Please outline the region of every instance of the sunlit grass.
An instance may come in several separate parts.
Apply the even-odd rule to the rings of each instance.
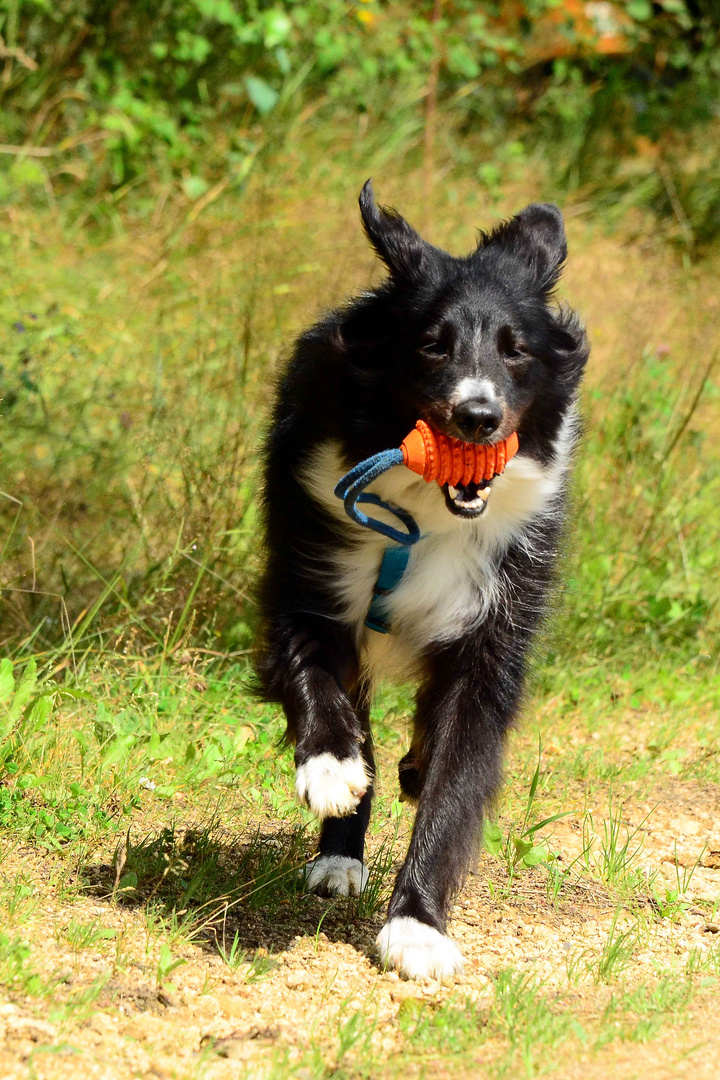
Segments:
[[[0,977],[5,993],[70,1025],[112,998],[114,982],[142,968],[153,1004],[175,1001],[193,947],[204,950],[209,988],[220,975],[250,988],[280,976],[282,957],[299,935],[321,950],[323,933],[359,935],[358,957],[369,950],[408,840],[413,811],[397,801],[396,767],[408,744],[413,688],[381,688],[371,712],[378,743],[379,787],[368,843],[370,885],[361,898],[326,902],[302,893],[300,870],[314,852],[315,822],[294,800],[291,750],[282,748],[283,718],[248,692],[254,625],[252,581],[261,553],[254,500],[258,442],[273,381],[293,334],[321,308],[364,286],[375,272],[355,222],[353,182],[331,165],[323,189],[298,188],[258,175],[245,201],[231,201],[189,226],[173,219],[94,237],[18,213],[3,259],[10,287],[1,301],[3,476],[0,498],[3,665],[0,670]],[[336,997],[330,974],[322,998],[336,1006],[332,1022],[311,1031],[302,1047],[281,1046],[266,1056],[268,1078],[406,1076],[408,1064],[427,1074],[448,1054],[468,1076],[536,1076],[551,1072],[556,1062],[619,1043],[658,1039],[720,970],[717,947],[698,947],[679,959],[666,951],[653,981],[633,967],[661,931],[686,928],[689,908],[713,925],[718,906],[694,896],[693,863],[647,868],[645,818],[626,809],[669,784],[694,790],[720,783],[717,511],[720,463],[712,433],[719,392],[707,308],[690,333],[684,316],[662,327],[663,342],[643,326],[681,293],[664,255],[654,253],[640,303],[597,238],[570,219],[577,262],[568,269],[568,288],[585,290],[596,348],[583,404],[587,432],[578,465],[563,592],[540,646],[522,722],[510,739],[505,781],[474,887],[493,911],[527,903],[552,922],[579,908],[603,920],[603,939],[569,949],[559,988],[497,961],[480,997],[402,1001],[381,1022],[372,992],[364,1003]],[[474,184],[453,177],[438,195],[432,238],[457,250],[472,243],[472,231],[536,192],[511,191],[479,206]],[[426,212],[418,176],[389,176],[390,197],[416,221]],[[597,301],[591,285],[598,265],[617,288],[616,299]],[[699,266],[686,289],[714,289],[712,268]],[[63,967],[44,964],[43,939],[65,953]],[[254,919],[273,935],[270,949],[257,947]],[[210,1040],[196,1068],[225,1051]],[[103,970],[90,978],[83,966],[91,956]],[[90,899],[100,910],[74,912]]]

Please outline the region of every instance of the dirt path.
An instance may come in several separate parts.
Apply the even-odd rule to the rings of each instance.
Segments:
[[[233,970],[221,957],[211,934],[190,942],[178,927],[160,933],[147,905],[134,907],[77,893],[77,877],[59,858],[21,849],[5,856],[3,880],[25,882],[25,893],[11,918],[13,935],[28,943],[27,959],[18,959],[14,990],[0,1008],[0,1073],[3,1077],[84,1078],[282,1076],[502,1075],[502,1062],[530,1076],[546,1071],[557,1077],[715,1077],[720,1046],[720,1017],[713,1005],[720,966],[720,927],[714,917],[720,892],[720,819],[717,788],[671,779],[644,799],[624,802],[624,820],[633,836],[644,841],[637,865],[648,872],[657,871],[672,892],[678,873],[691,875],[676,911],[661,919],[650,903],[629,902],[618,917],[617,893],[585,875],[573,876],[555,905],[548,896],[548,876],[542,867],[522,872],[510,886],[500,861],[484,853],[455,906],[451,930],[467,958],[466,973],[447,985],[407,983],[375,967],[371,948],[383,916],[359,917],[354,903],[305,898],[300,910],[288,900],[272,908],[230,913],[216,932],[230,942],[236,934],[248,958]],[[498,1023],[498,976],[513,970],[512,1008],[526,1017],[525,1030]],[[580,821],[560,822],[551,838],[567,864],[583,846]],[[628,948],[602,978],[596,972],[611,939],[628,933]],[[80,941],[78,927],[94,927],[105,935],[89,943]],[[662,988],[655,1003],[638,998],[638,987]],[[547,1031],[558,1019],[572,1018],[572,1029]]]

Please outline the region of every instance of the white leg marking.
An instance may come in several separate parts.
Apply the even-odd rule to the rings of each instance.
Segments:
[[[432,927],[409,917],[391,918],[381,930],[376,942],[381,962],[384,966],[397,969],[402,976],[409,979],[422,979],[433,978],[439,981],[461,972],[464,966],[463,957],[454,942]]]
[[[310,758],[296,770],[296,792],[299,800],[306,805],[319,818],[347,816],[355,810],[370,783],[363,760],[360,756],[340,760],[330,753],[324,753]]]
[[[326,856],[320,855],[312,862],[308,863],[302,872],[305,890],[329,896],[359,896],[367,883],[369,875],[367,867],[358,860],[343,856]]]

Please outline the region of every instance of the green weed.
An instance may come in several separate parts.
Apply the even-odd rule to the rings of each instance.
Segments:
[[[156,971],[156,985],[159,990],[166,990],[171,991],[175,989],[169,981],[169,977],[177,968],[186,963],[185,959],[173,957],[169,944],[163,943],[160,947]]]
[[[720,976],[720,944],[713,943],[705,947],[695,947],[690,950],[686,964],[686,972],[690,975],[694,975],[706,973],[712,973],[717,976]]]
[[[224,962],[230,970],[235,971],[245,963],[246,953],[242,948],[239,933],[236,931],[229,949],[225,947],[224,941],[218,943],[218,952]]]
[[[60,975],[54,975],[47,979],[34,970],[31,963],[32,950],[30,944],[18,937],[12,938],[0,931],[0,984],[8,993],[37,998],[50,997],[61,981]]]
[[[393,822],[393,832],[385,836],[369,861],[368,866],[368,882],[354,903],[355,912],[358,918],[372,918],[379,912],[387,900],[392,886],[393,874],[399,852],[398,838],[400,824],[404,807],[398,800],[394,800],[391,807],[391,818]]]
[[[20,874],[10,880],[4,881],[0,884],[0,908],[3,912],[3,923],[12,925],[26,923],[38,905],[38,890],[24,875]]]
[[[404,1000],[398,1014],[398,1024],[411,1048],[443,1054],[469,1055],[489,1042],[501,1039],[506,1046],[500,1056],[483,1057],[490,1076],[497,1077],[520,1074],[530,1077],[542,1075],[547,1055],[571,1039],[585,1040],[585,1033],[574,1017],[555,1008],[532,975],[505,969],[493,978],[493,998],[488,1007],[481,1007],[471,1002],[452,999],[439,1005],[426,1004],[412,998]]]
[[[94,948],[99,942],[113,939],[117,936],[117,932],[114,928],[103,927],[98,919],[86,925],[75,920],[71,920],[62,934],[76,955],[82,950]]]
[[[576,983],[589,976],[595,984],[615,981],[626,970],[644,939],[639,924],[633,924],[623,930],[618,924],[623,908],[618,908],[614,913],[605,941],[599,951],[587,948],[573,951],[568,955],[566,966],[569,982]]]
[[[505,836],[497,823],[486,821],[484,825],[484,846],[489,853],[501,857],[508,875],[508,889],[512,887],[512,882],[519,871],[541,865],[550,866],[557,860],[557,853],[552,850],[548,842],[539,837],[540,830],[565,817],[567,813],[557,813],[544,818],[539,821],[534,821],[534,805],[541,771],[542,744],[539,737],[537,762],[529,787],[522,820],[517,826],[511,825]]]
[[[403,1001],[398,1012],[398,1024],[408,1043],[414,1049],[443,1053],[452,1052],[467,1052],[471,1047],[482,1044],[486,1037],[485,1029],[487,1021],[486,1014],[471,1003],[451,999],[439,1006],[424,1003],[410,996]]]
[[[675,1022],[692,1000],[693,990],[691,980],[665,975],[653,986],[642,984],[629,991],[612,994],[603,1014],[601,1030],[596,1043],[600,1046],[617,1038],[627,1041],[644,1042],[658,1036],[666,1024]]]
[[[602,822],[602,834],[596,833],[592,814],[587,814],[583,821],[583,861],[588,872],[597,874],[608,887],[624,895],[629,895],[646,885],[646,876],[637,864],[643,845],[641,830],[648,816],[635,827],[629,828],[624,824],[622,803],[616,799],[614,804],[611,792],[608,797],[608,811]]]

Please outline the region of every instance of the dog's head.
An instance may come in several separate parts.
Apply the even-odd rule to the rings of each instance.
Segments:
[[[389,308],[384,327],[383,351],[392,367],[386,391],[395,397],[404,422],[422,418],[445,433],[465,441],[494,444],[517,430],[522,452],[547,461],[564,414],[575,393],[588,354],[585,335],[575,314],[552,303],[552,293],[561,273],[567,250],[562,214],[554,204],[533,204],[489,234],[482,234],[476,250],[465,258],[456,258],[426,242],[396,211],[376,205],[370,180],[359,195],[364,230],[391,275],[380,291]],[[477,516],[485,507],[474,484],[448,500],[449,509],[464,516]]]

